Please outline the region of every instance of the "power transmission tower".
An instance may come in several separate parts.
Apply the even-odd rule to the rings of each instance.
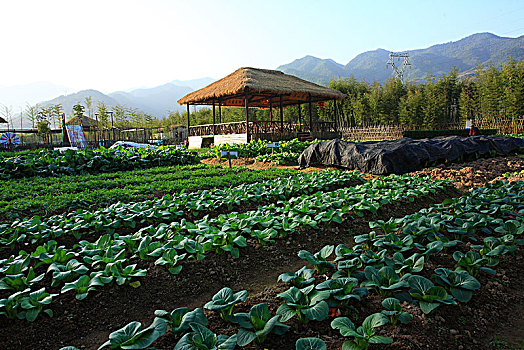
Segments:
[[[389,52],[389,59],[386,63],[386,68],[391,65],[392,68],[395,74],[395,77],[400,80],[404,83],[404,72],[408,66],[412,65],[409,61],[409,53],[407,52],[401,52],[397,53],[393,52]],[[398,67],[395,63],[395,57],[397,62],[402,58],[404,59],[402,65]]]

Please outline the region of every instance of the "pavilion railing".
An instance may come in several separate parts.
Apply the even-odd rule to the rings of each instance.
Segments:
[[[266,134],[271,133],[278,134],[278,133],[282,134],[295,133],[300,131],[300,125],[287,121],[282,123],[279,121],[255,121],[250,123],[250,127],[253,134]]]
[[[247,133],[246,122],[242,121],[240,122],[236,122],[216,124],[207,124],[194,126],[190,126],[189,132],[189,136],[204,136],[208,135],[221,134],[242,134]]]
[[[336,125],[335,122],[330,121],[314,122],[311,129],[308,124],[299,124],[289,121],[282,122],[278,121],[249,121],[250,133],[255,134],[288,134],[308,131],[320,133],[325,132],[335,132]],[[199,136],[227,134],[242,134],[247,133],[247,125],[245,121],[240,122],[213,124],[207,124],[194,126],[190,126],[189,136]]]

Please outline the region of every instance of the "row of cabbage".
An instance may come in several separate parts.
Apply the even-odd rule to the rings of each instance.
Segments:
[[[65,234],[70,234],[78,238],[87,233],[113,233],[124,228],[133,229],[163,222],[171,222],[184,218],[200,218],[204,212],[231,209],[249,203],[256,203],[289,198],[300,193],[310,193],[332,187],[344,186],[363,181],[359,172],[345,172],[329,170],[322,172],[297,174],[291,177],[274,180],[270,180],[223,189],[201,190],[189,193],[183,191],[154,200],[149,200],[141,202],[127,203],[118,202],[105,208],[92,211],[80,209],[72,213],[66,213],[43,219],[36,215],[30,219],[18,220],[10,224],[0,225],[0,249],[9,249],[20,243],[29,242],[33,244],[46,240],[57,238]]]
[[[114,149],[107,149],[103,148],[95,150],[88,149],[84,150],[43,150],[33,153],[28,153],[10,158],[0,159],[0,178],[5,179],[38,176],[52,176],[65,174],[69,175],[118,171],[123,170],[131,170],[161,166],[197,164],[200,160],[196,153],[171,147],[145,148],[120,148]]]
[[[71,249],[58,245],[56,241],[51,240],[39,246],[32,252],[21,251],[18,255],[0,261],[0,290],[6,290],[11,294],[0,302],[0,313],[10,318],[25,318],[31,321],[41,312],[52,312],[46,307],[56,295],[49,293],[43,288],[33,291],[46,274],[42,270],[47,268],[47,275],[52,276],[51,287],[63,293],[74,291],[77,299],[84,299],[89,292],[103,285],[129,283],[133,278],[145,276],[147,271],[130,262],[138,259],[154,261],[156,265],[165,266],[173,275],[181,272],[183,260],[200,260],[210,253],[229,253],[235,257],[239,257],[239,248],[247,246],[247,238],[257,239],[261,244],[271,243],[275,238],[284,236],[300,230],[315,229],[322,225],[341,222],[352,215],[361,216],[366,212],[374,213],[385,204],[400,200],[413,200],[418,196],[428,195],[447,185],[446,181],[432,182],[425,178],[414,178],[393,175],[382,179],[369,181],[357,186],[344,188],[329,192],[317,192],[311,195],[304,195],[261,207],[256,210],[243,213],[236,212],[190,222],[184,219],[167,224],[151,225],[129,235],[109,234],[102,235],[96,242],[81,241]],[[26,303],[29,297],[31,304]]]
[[[201,154],[201,157],[206,158],[211,158],[215,157],[220,158],[221,152],[228,151],[233,151],[238,152],[238,156],[242,158],[254,158],[261,155],[285,153],[299,154],[307,147],[314,143],[322,142],[318,140],[310,141],[299,141],[297,138],[289,141],[283,141],[279,142],[279,147],[267,147],[269,141],[261,140],[251,140],[250,142],[243,144],[225,144],[214,146],[208,151]]]
[[[267,337],[285,334],[291,326],[283,324],[295,317],[302,323],[327,320],[331,309],[349,310],[371,292],[384,297],[382,304],[383,310],[366,317],[360,325],[355,325],[347,316],[337,317],[331,322],[331,327],[350,339],[344,342],[342,349],[367,349],[370,344],[390,344],[394,339],[377,334],[377,329],[386,324],[410,323],[414,315],[402,310],[401,302],[405,301],[418,305],[424,314],[428,314],[440,306],[469,302],[481,285],[475,277],[481,272],[495,274],[493,269],[503,256],[515,253],[524,242],[521,237],[524,230],[524,182],[516,182],[510,185],[499,182],[460,198],[447,200],[443,203],[402,218],[369,223],[375,231],[355,237],[356,245],[349,247],[345,245],[327,246],[315,254],[302,250],[298,254],[314,268],[303,267],[299,271],[282,274],[278,280],[290,285],[289,289],[277,295],[283,301],[273,316],[265,303],[254,305],[248,313],[233,313],[235,305],[246,301],[247,291],[234,292],[229,288],[223,288],[204,307],[237,326],[239,331],[232,336],[214,334],[208,327],[208,321],[202,309],[178,308],[172,311],[157,310],[152,324],[144,330],[139,322],[132,322],[110,334],[109,340],[99,348],[124,349],[145,349],[168,331],[179,339],[174,349],[233,349],[237,346],[245,346],[254,341],[262,344]],[[424,271],[426,262],[436,253],[452,254],[456,269],[438,268],[433,271]],[[326,342],[317,338],[301,338],[296,343],[296,350],[326,350]],[[470,246],[463,243],[476,241],[479,233],[486,238]],[[66,347],[61,350],[74,350],[74,347]],[[426,276],[431,273],[430,278],[422,276],[423,270]]]

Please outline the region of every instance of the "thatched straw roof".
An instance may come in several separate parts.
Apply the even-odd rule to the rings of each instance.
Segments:
[[[80,117],[76,116],[66,121],[66,125],[81,125],[84,127],[96,127],[98,122],[94,119],[84,116]]]
[[[219,102],[225,106],[245,106],[245,93],[248,93],[249,107],[269,108],[271,102],[274,108],[279,105],[281,95],[283,105],[287,106],[307,103],[311,95],[311,102],[341,100],[346,96],[339,91],[309,82],[292,75],[286,74],[280,71],[245,67],[237,70],[224,78],[185,96],[178,101],[179,105],[190,104],[208,105]]]

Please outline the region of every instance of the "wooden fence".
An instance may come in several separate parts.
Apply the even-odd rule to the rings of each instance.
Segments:
[[[97,148],[101,146],[108,147],[112,145],[115,141],[127,141],[156,144],[162,139],[162,144],[176,144],[184,142],[187,138],[187,127],[173,127],[142,128],[124,129],[115,128],[111,129],[100,129],[84,127],[85,134],[89,148]],[[16,148],[21,150],[26,149],[49,148],[70,146],[69,142],[64,140],[61,129],[53,129],[48,135],[39,135],[36,130],[21,130],[11,129],[10,131],[16,133],[21,138],[21,144]],[[12,148],[11,146],[1,147],[0,148]],[[0,134],[7,131],[3,130]]]
[[[443,123],[430,128],[426,125],[413,125],[409,126],[395,125],[378,125],[358,127],[352,127],[343,124],[339,125],[339,129],[344,139],[361,141],[372,140],[391,140],[401,138],[403,131],[412,130],[426,130],[430,129],[434,130],[465,129],[465,123],[458,123]],[[499,134],[524,134],[524,117],[501,116],[501,117],[478,117],[472,122],[480,129],[497,129]]]
[[[395,126],[390,126],[376,125],[378,126],[356,127],[348,127],[344,126],[340,127],[340,130],[343,138],[347,140],[362,141],[385,140],[393,140],[397,139],[402,138],[403,127],[399,125]]]

